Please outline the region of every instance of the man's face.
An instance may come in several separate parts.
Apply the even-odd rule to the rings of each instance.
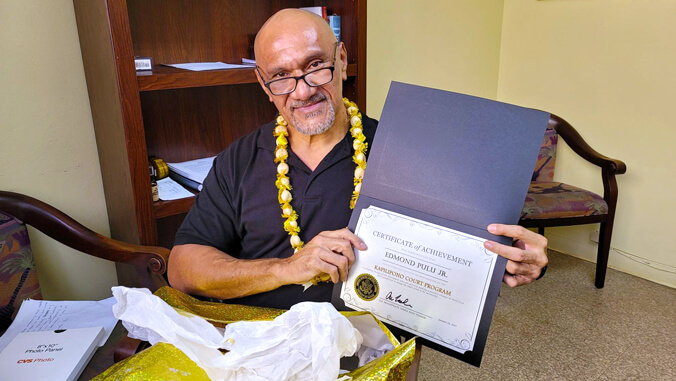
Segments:
[[[342,43],[336,45],[335,39],[328,38],[311,25],[301,30],[283,32],[268,40],[262,42],[261,53],[257,57],[257,62],[259,69],[259,81],[270,98],[281,114],[297,131],[307,135],[316,135],[325,132],[333,125],[337,110],[341,109],[342,101],[342,83],[346,66],[346,54]],[[273,95],[263,83],[287,77],[297,77],[320,68],[334,66],[333,79],[327,84],[316,87],[311,87],[303,80],[298,80],[294,91],[284,95]]]

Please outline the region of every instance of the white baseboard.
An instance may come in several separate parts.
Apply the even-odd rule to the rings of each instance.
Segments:
[[[676,289],[676,267],[671,266],[666,264],[656,263],[637,255],[620,250],[611,246],[608,267],[632,275]],[[595,229],[598,229],[597,225],[589,225],[587,229],[580,229],[583,227],[567,227],[547,228],[544,233],[549,242],[549,248],[558,252],[595,263],[596,261],[598,245],[588,239],[589,233]]]

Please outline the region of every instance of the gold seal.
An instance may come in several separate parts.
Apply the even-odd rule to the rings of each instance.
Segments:
[[[379,286],[377,281],[371,274],[365,273],[358,276],[355,281],[354,285],[356,293],[362,300],[369,301],[374,300],[378,296],[379,290]]]

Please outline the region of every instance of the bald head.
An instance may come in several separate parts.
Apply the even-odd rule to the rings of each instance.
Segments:
[[[307,135],[319,135],[329,130],[336,121],[342,130],[346,123],[346,113],[342,98],[342,82],[347,79],[347,53],[343,44],[337,44],[336,38],[328,24],[324,19],[310,12],[297,9],[284,9],[273,15],[261,28],[255,40],[255,57],[257,66],[256,75],[261,86],[280,113],[293,129]],[[282,80],[290,84],[291,92],[275,93],[268,86],[275,81],[278,86]],[[311,73],[313,77],[304,77]],[[322,84],[315,84],[318,79]]]
[[[299,9],[290,8],[281,10],[276,13],[268,19],[260,29],[255,39],[254,45],[255,55],[257,59],[268,49],[275,47],[279,48],[279,45],[289,38],[300,39],[305,39],[309,42],[315,40],[319,43],[327,43],[334,44],[336,41],[335,35],[326,21],[321,17],[311,12]]]

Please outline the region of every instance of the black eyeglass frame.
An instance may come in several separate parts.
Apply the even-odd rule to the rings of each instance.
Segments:
[[[273,80],[269,81],[264,81],[264,86],[269,90],[272,95],[279,96],[289,94],[295,91],[297,87],[298,81],[302,79],[308,86],[313,87],[319,87],[327,84],[334,80],[335,60],[337,56],[336,49],[340,43],[338,40],[334,45],[334,55],[331,61],[334,64],[331,66],[317,69],[306,73],[300,76],[294,77],[287,77]],[[309,84],[305,78],[308,75],[327,69],[329,69],[331,73],[331,78],[326,82],[321,84],[315,85]],[[294,79],[295,83],[292,89],[289,91],[281,93],[276,93],[271,89],[270,85],[276,82],[288,80],[290,79]],[[263,75],[262,75],[258,66],[256,66],[256,70],[261,78],[264,79]]]

